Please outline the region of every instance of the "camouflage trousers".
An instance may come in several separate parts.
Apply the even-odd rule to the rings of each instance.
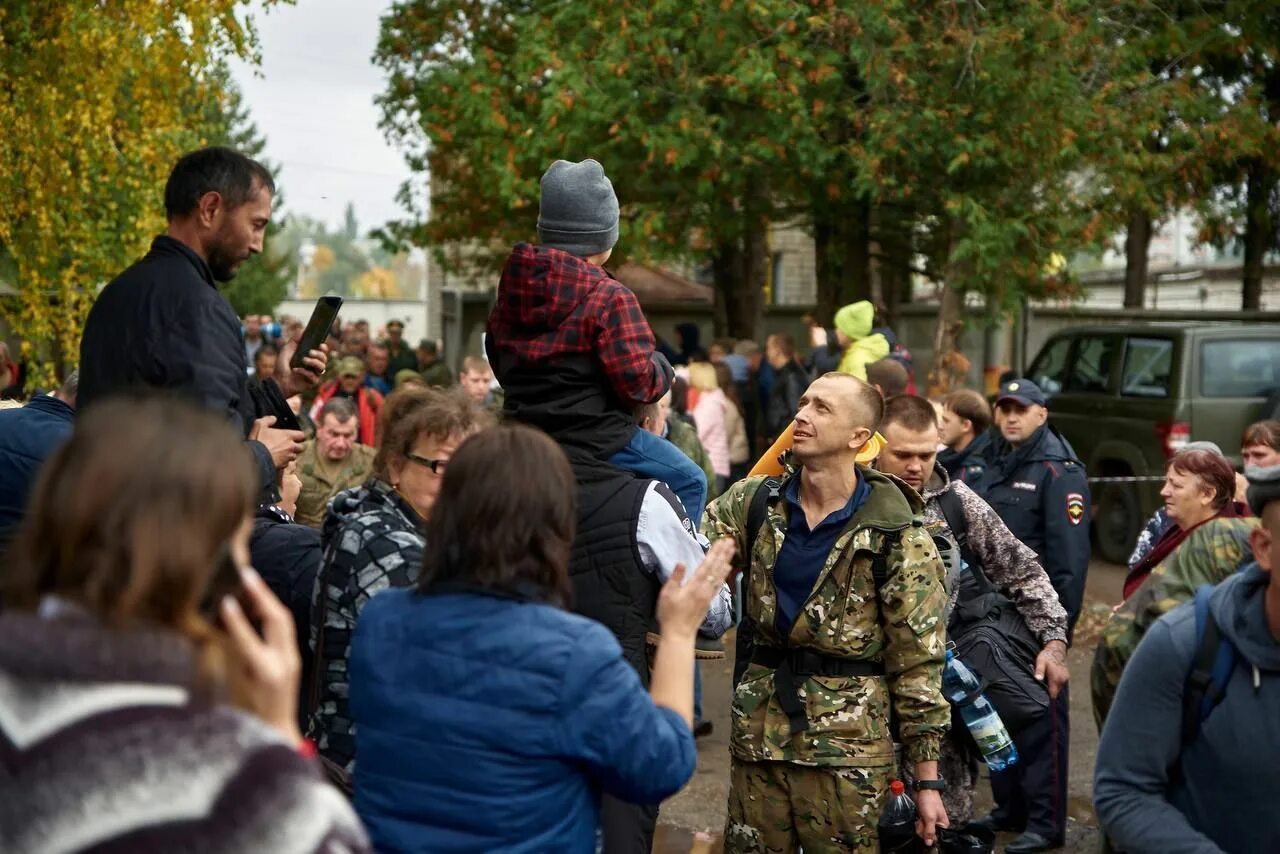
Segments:
[[[731,762],[728,810],[724,847],[726,854],[780,854],[802,850],[807,854],[826,852],[852,852],[874,854],[879,851],[876,826],[893,768],[813,767],[784,762],[745,763],[735,758]]]

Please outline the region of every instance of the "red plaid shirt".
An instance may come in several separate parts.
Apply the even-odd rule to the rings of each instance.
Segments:
[[[667,391],[666,376],[653,360],[654,342],[650,327],[633,293],[600,267],[557,249],[521,243],[514,247],[501,275],[495,304],[488,318],[487,330],[494,348],[512,353],[524,362],[537,362],[564,355],[595,353],[617,398],[634,405],[655,401]]]

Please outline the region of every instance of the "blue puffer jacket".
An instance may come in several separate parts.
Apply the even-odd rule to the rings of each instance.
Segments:
[[[357,625],[351,656],[350,705],[356,725],[355,804],[378,850],[450,852],[594,852],[601,791],[636,803],[656,803],[676,792],[693,774],[696,752],[691,732],[675,712],[654,706],[612,634],[595,622],[547,605],[471,593],[423,596],[407,589],[380,592],[366,606]]]
[[[10,537],[23,515],[27,499],[41,465],[72,433],[74,412],[71,406],[59,399],[47,395],[35,397],[22,408],[0,410],[0,544]]]

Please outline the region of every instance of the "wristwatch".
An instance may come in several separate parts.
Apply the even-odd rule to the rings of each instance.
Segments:
[[[946,786],[944,778],[940,778],[933,780],[915,780],[913,783],[913,790],[917,792],[924,790],[945,791]]]

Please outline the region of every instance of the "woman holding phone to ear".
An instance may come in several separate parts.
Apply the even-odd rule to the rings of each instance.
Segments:
[[[101,402],[78,420],[73,437],[47,462],[9,556],[0,633],[0,743],[11,745],[15,755],[0,778],[0,834],[5,852],[70,851],[86,849],[328,852],[369,850],[365,834],[345,799],[325,781],[297,730],[299,658],[291,615],[248,565],[248,542],[258,483],[242,441],[221,417],[169,398],[123,397]]]

